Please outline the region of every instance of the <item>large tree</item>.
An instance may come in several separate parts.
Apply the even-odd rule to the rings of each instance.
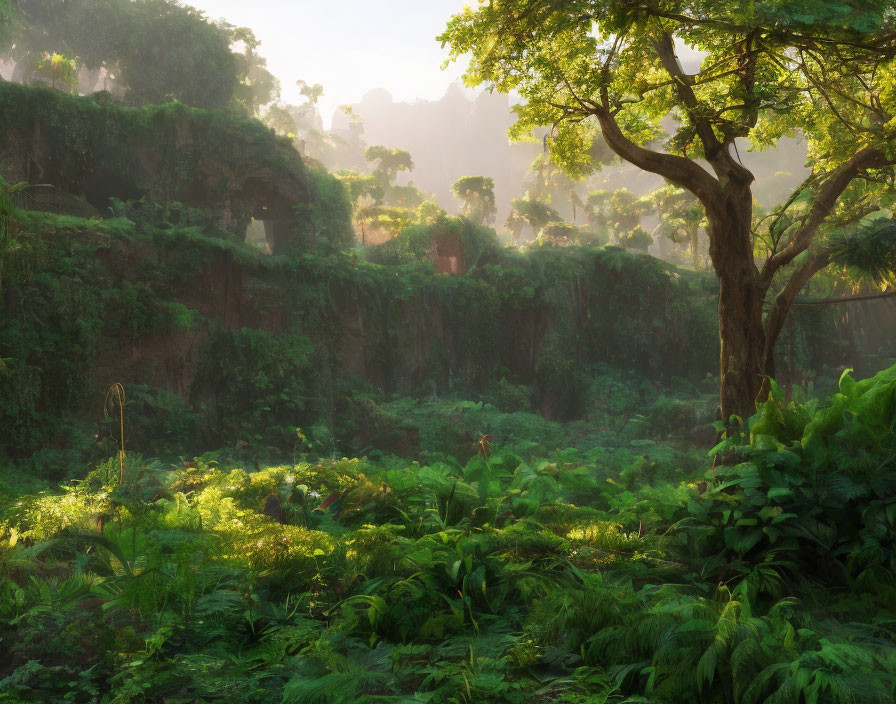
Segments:
[[[694,193],[706,212],[710,259],[719,280],[719,330],[721,342],[721,408],[725,418],[750,415],[772,369],[774,345],[795,295],[815,273],[827,266],[843,242],[828,235],[844,230],[878,206],[879,191],[892,185],[896,123],[896,14],[892,0],[490,0],[453,17],[441,38],[456,59],[471,55],[466,77],[468,85],[486,84],[521,97],[512,134],[521,138],[540,125],[552,126],[547,142],[554,159],[574,175],[590,168],[587,154],[599,135],[620,158]],[[751,185],[755,178],[738,157],[738,148],[771,148],[781,137],[799,133],[808,141],[810,176],[770,218],[754,222]],[[687,55],[701,64],[695,71],[684,70],[680,57]]]

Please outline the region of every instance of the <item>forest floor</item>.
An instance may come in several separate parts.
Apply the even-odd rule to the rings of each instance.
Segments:
[[[0,703],[16,702],[432,702],[587,702],[892,702],[896,688],[896,586],[893,579],[896,524],[896,373],[896,367],[862,383],[844,375],[838,392],[823,402],[770,401],[749,424],[750,435],[728,443],[743,461],[724,467],[683,431],[675,413],[712,404],[712,396],[664,400],[641,414],[621,412],[626,386],[609,381],[605,422],[550,423],[535,415],[462,400],[391,399],[382,403],[379,414],[400,416],[414,424],[415,458],[370,449],[363,458],[335,458],[321,435],[298,429],[295,455],[275,462],[244,447],[207,454],[189,461],[112,457],[82,477],[51,486],[10,469],[0,476],[0,612]],[[467,444],[461,460],[445,451]]]

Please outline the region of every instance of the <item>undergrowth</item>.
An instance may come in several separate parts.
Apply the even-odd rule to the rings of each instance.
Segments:
[[[100,463],[84,478],[58,488],[30,486],[11,499],[0,530],[0,647],[9,654],[0,667],[0,702],[564,702],[750,703],[891,702],[896,692],[893,561],[896,368],[862,382],[843,375],[838,393],[823,402],[788,403],[778,391],[723,449],[735,462],[713,467],[705,451],[685,450],[616,426],[574,450],[561,447],[577,428],[537,421],[532,435],[557,440],[542,444],[528,439],[517,412],[501,413],[493,406],[456,403],[452,424],[478,432],[480,422],[508,423],[504,432],[477,438],[477,451],[462,459],[434,450],[419,462],[384,453],[354,459],[317,456],[308,433],[298,430],[294,461],[253,471],[213,453],[175,466],[129,454],[120,486],[118,458]],[[438,413],[415,402],[396,400],[382,410],[407,416],[435,448],[445,427]]]

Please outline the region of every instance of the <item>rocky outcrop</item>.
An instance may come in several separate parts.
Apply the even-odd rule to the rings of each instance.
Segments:
[[[256,120],[244,119],[229,113],[202,111],[178,103],[142,108],[128,108],[112,104],[108,95],[101,92],[89,97],[75,97],[44,87],[2,83],[0,89],[0,174],[9,182],[25,181],[44,186],[30,190],[34,208],[84,215],[91,211],[108,215],[111,197],[124,201],[144,199],[163,204],[178,202],[205,212],[226,237],[242,241],[251,219],[263,221],[271,254],[314,251],[324,241],[336,246],[352,241],[350,207],[339,183],[328,173],[309,167],[286,139],[281,139]]]

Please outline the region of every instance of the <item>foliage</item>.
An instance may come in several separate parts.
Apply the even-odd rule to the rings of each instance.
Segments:
[[[557,211],[545,203],[528,197],[511,200],[511,210],[505,226],[510,230],[513,241],[519,240],[524,227],[528,225],[536,238],[543,228],[550,223],[561,221],[561,217]]]
[[[16,12],[17,8],[13,0],[0,0],[0,52],[4,52],[8,50],[13,32],[14,22],[17,18]]]
[[[61,190],[87,200],[96,213],[109,214],[109,205],[118,208],[112,198],[125,202],[144,200],[147,208],[159,212],[138,214],[156,227],[163,227],[162,218],[181,226],[201,225],[206,234],[218,234],[234,240],[244,240],[246,226],[260,207],[269,207],[290,231],[281,244],[281,255],[306,250],[317,240],[322,249],[342,250],[353,241],[349,207],[343,188],[332,175],[307,165],[285,138],[279,138],[258,121],[241,118],[225,112],[194,109],[178,103],[155,107],[131,108],[102,104],[91,98],[70,96],[41,87],[4,83],[0,87],[0,117],[6,127],[0,143],[0,153],[9,172],[27,171],[23,147],[39,136],[40,149],[55,156],[44,165],[43,178]],[[261,170],[272,191],[260,194],[255,191],[253,176]],[[217,165],[209,170],[204,160],[213,154]],[[114,214],[130,217],[136,209],[129,208]],[[189,149],[176,146],[189,135]],[[204,219],[194,212],[198,208],[206,214]],[[293,205],[301,205],[299,214],[292,211]],[[168,216],[178,208],[175,222]]]
[[[62,49],[74,71],[73,80],[81,66],[94,73],[104,69],[115,90],[127,103],[140,105],[165,103],[175,100],[197,107],[211,109],[229,108],[233,102],[243,105],[251,114],[256,104],[270,102],[275,90],[274,80],[254,53],[257,43],[249,30],[214,24],[194,8],[166,0],[72,0],[62,3],[51,0],[15,0],[20,11],[12,57],[17,62],[39,59]],[[240,43],[243,53],[232,53],[230,45]],[[58,78],[48,76],[51,83],[58,84]]]
[[[579,238],[580,231],[577,227],[565,222],[553,222],[546,225],[542,230],[539,239],[544,242],[556,245],[568,245],[576,242]]]
[[[477,225],[488,225],[493,222],[497,212],[494,193],[494,179],[478,176],[466,176],[455,181],[451,188],[453,194],[463,202],[463,214],[468,217]]]
[[[54,52],[52,53],[47,52],[42,56],[36,58],[34,64],[34,74],[54,88],[61,89],[71,93],[77,89],[77,68],[74,60]]]
[[[817,580],[849,587],[852,592],[895,593],[892,581],[896,526],[894,455],[896,408],[896,368],[892,368],[858,383],[846,372],[840,377],[840,391],[824,403],[788,404],[779,388],[745,425],[743,437],[730,437],[725,446],[745,460],[740,464],[719,469],[705,495],[689,506],[698,527],[684,534],[696,553],[706,558],[705,573],[720,571],[747,577],[750,587],[776,593],[785,579]]]
[[[690,511],[688,534],[706,542],[716,529],[713,505],[740,500],[743,509],[759,485],[743,482],[704,489],[696,467],[674,479],[680,456],[621,472],[606,465],[626,460],[617,437],[589,451],[509,448],[505,437],[484,438],[468,460],[434,456],[424,464],[396,458],[298,460],[250,472],[203,457],[168,469],[131,454],[120,488],[117,460],[102,463],[82,481],[17,497],[0,516],[0,641],[10,655],[0,665],[0,692],[11,701],[89,701],[103,695],[122,702],[144,702],[149,696],[242,702],[525,702],[539,699],[566,703],[644,701],[671,704],[786,701],[889,702],[894,692],[892,606],[890,573],[862,560],[892,559],[893,544],[881,541],[887,513],[861,516],[877,500],[824,480],[828,499],[794,478],[785,497],[785,473],[774,474],[767,500],[800,501],[805,513],[777,525],[803,520],[788,554],[769,555],[749,568],[744,559],[727,583],[720,583],[710,564],[668,533],[676,520]],[[799,452],[807,468],[833,461],[836,473],[860,471],[884,481],[891,453],[896,367],[864,383],[845,377],[832,404],[786,408],[772,400],[750,422],[754,442],[740,448],[759,475],[778,472],[775,463]],[[859,516],[832,515],[829,526],[865,525],[856,555],[820,550],[810,516],[822,517],[834,495]],[[817,556],[854,565],[856,582],[846,593],[839,588],[840,572],[818,565],[809,590],[786,565],[789,560],[811,569]],[[470,402],[455,405],[461,416],[487,410]],[[404,400],[393,411],[402,418],[417,411]],[[855,442],[866,448],[867,459],[856,468]],[[869,432],[880,433],[881,444],[867,443]],[[696,505],[710,508],[704,519],[694,513]]]
[[[44,89],[0,85],[0,113],[6,132],[2,163],[46,149],[48,174],[114,217],[88,220],[25,210],[29,186],[0,184],[0,669],[0,702],[184,702],[581,704],[890,703],[896,695],[896,366],[858,383],[847,372],[828,401],[790,402],[777,386],[753,418],[715,426],[729,433],[708,455],[718,379],[705,373],[717,358],[715,278],[614,247],[579,246],[612,231],[618,244],[645,249],[651,238],[639,225],[650,204],[626,191],[592,194],[590,230],[564,223],[548,202],[553,186],[569,188],[600,160],[593,119],[560,119],[547,141],[573,174],[563,183],[546,157],[538,162],[539,191],[514,202],[510,223],[517,239],[526,224],[538,238],[536,246],[502,248],[484,222],[494,207],[492,179],[468,177],[455,184],[471,218],[448,218],[416,188],[393,183],[414,164],[402,149],[369,148],[374,174],[343,173],[339,179],[306,164],[262,124],[178,104],[129,110]],[[840,104],[858,41],[891,20],[876,3],[717,5],[493,0],[453,21],[448,38],[472,49],[478,77],[522,90],[521,129],[541,121],[557,102],[584,86],[591,101],[613,88],[623,132],[646,152],[669,114],[677,134],[655,160],[705,158],[717,169],[720,156],[704,145],[739,136],[756,85],[763,86],[755,118],[768,138],[808,117],[783,114],[781,93],[798,105],[814,88],[768,65],[771,59],[815,64],[815,39],[834,57],[833,93],[812,107]],[[106,66],[118,48],[133,100],[168,98],[181,88],[208,104],[235,100],[250,112],[277,94],[250,31],[212,25],[192,9],[160,0],[75,0],[54,15],[46,0],[19,0],[31,8],[28,51],[58,32],[76,43],[97,10],[140,30],[133,51],[170,50],[159,65],[128,66],[113,33],[101,34],[89,67]],[[856,233],[841,209],[843,234],[793,264],[818,256],[871,271],[879,286],[892,277],[892,225],[878,218]],[[670,27],[708,54],[707,81],[666,81],[653,56]],[[257,208],[266,208],[283,256],[266,256],[236,240]],[[347,253],[353,219],[388,218],[398,236],[381,245]],[[766,244],[813,217],[799,197],[768,220]],[[732,20],[764,30],[739,46],[733,69],[715,67],[710,60],[731,50]],[[676,191],[661,196],[691,238],[700,229],[692,202]],[[892,66],[880,63],[883,84],[864,134],[880,135]],[[102,392],[117,380],[118,419],[100,421]],[[825,124],[832,141],[819,144],[815,122],[807,127],[815,148],[844,148],[836,123]],[[674,95],[689,86],[699,104],[735,103],[711,114]],[[161,155],[154,189],[144,189],[146,155]],[[286,108],[266,112],[274,128],[298,122]],[[311,116],[322,87],[299,82]],[[254,190],[272,182],[279,199],[255,201]],[[462,264],[440,276],[433,271],[446,260]],[[862,211],[872,186],[849,203]],[[194,71],[175,86],[170,73]]]
[[[459,244],[459,249],[471,264],[476,262],[492,253],[497,247],[497,239],[493,229],[482,226],[477,226],[473,222],[457,218],[440,217],[431,225],[422,224],[402,227],[392,240],[368,249],[366,256],[370,261],[386,265],[397,265],[423,261],[431,261],[434,256],[434,250],[439,240],[456,240]]]
[[[414,224],[417,218],[416,212],[412,209],[401,207],[392,207],[381,205],[373,205],[356,210],[356,219],[361,223],[362,233],[367,229],[375,231],[382,231],[388,233],[389,237],[393,238],[400,234],[404,229]]]
[[[321,168],[313,168],[308,171],[309,189],[312,196],[309,203],[299,203],[294,208],[296,219],[295,230],[290,253],[294,254],[303,251],[327,253],[340,250],[346,246],[350,240],[352,231],[352,209],[344,185]]]
[[[660,220],[656,233],[667,238],[676,244],[684,244],[690,249],[692,266],[696,269],[699,264],[699,239],[701,230],[706,227],[705,212],[698,199],[689,192],[670,184],[653,191],[648,197],[655,207]]]
[[[280,82],[267,70],[266,60],[257,53],[260,42],[251,30],[245,27],[235,28],[225,25],[222,29],[230,30],[230,44],[235,60],[238,83],[234,89],[233,99],[249,116],[258,116],[261,107],[270,104],[278,98],[280,93]],[[241,47],[242,51],[233,51],[235,47]]]
[[[832,238],[832,252],[831,257],[834,263],[852,270],[855,278],[868,277],[876,284],[886,286],[896,283],[896,221],[891,217],[876,219],[866,226],[853,233],[842,232]]]
[[[590,193],[584,206],[589,218],[589,222],[601,232],[611,236],[614,243],[622,245],[632,239],[632,233],[640,229],[641,218],[649,212],[649,202],[640,198],[627,189],[622,188],[614,191],[599,190]],[[631,247],[638,250],[643,247]]]
[[[896,149],[896,114],[880,99],[894,94],[894,15],[886,1],[823,4],[708,2],[701,0],[639,4],[618,0],[545,1],[497,0],[466,8],[452,17],[440,38],[455,60],[468,61],[465,82],[518,96],[510,137],[523,140],[548,127],[544,142],[550,156],[573,180],[587,177],[600,164],[593,159],[594,145],[601,139],[624,161],[688,190],[704,207],[713,269],[719,278],[720,396],[723,417],[750,415],[757,399],[763,400],[777,340],[798,291],[830,262],[831,234],[892,203]],[[768,218],[754,217],[752,185],[755,176],[736,155],[738,140],[762,150],[798,133],[807,139],[809,176]],[[684,46],[700,66],[686,68],[678,58]],[[770,307],[762,308],[771,290],[779,291]]]
[[[267,445],[282,444],[284,438],[294,436],[294,427],[305,425],[306,398],[310,384],[309,376],[312,370],[313,347],[309,339],[300,335],[285,335],[275,336],[260,330],[244,329],[215,335],[207,341],[201,354],[193,389],[194,402],[203,404],[207,409],[204,419],[206,436],[218,445],[240,441],[246,442],[256,440]]]
[[[149,386],[129,384],[125,413],[127,417],[127,445],[135,448],[141,452],[162,456],[174,456],[194,448],[198,434],[198,415],[184,398],[169,391]]]
[[[379,176],[387,183],[391,184],[399,173],[403,171],[413,171],[414,165],[411,156],[406,150],[381,146],[371,146],[366,149],[364,155],[367,162],[375,162],[375,169],[374,174]]]
[[[701,283],[650,259],[633,257],[619,250],[532,250],[526,256],[496,247],[494,231],[454,218],[411,229],[394,241],[366,251],[379,265],[354,258],[306,254],[296,258],[268,257],[246,246],[202,234],[204,218],[188,208],[137,201],[114,206],[129,217],[96,222],[32,212],[20,212],[7,249],[3,296],[8,315],[0,319],[0,353],[6,372],[0,379],[0,446],[19,463],[43,445],[85,448],[84,437],[105,436],[99,424],[101,403],[91,396],[115,381],[150,386],[143,411],[152,425],[132,430],[137,450],[156,455],[175,448],[209,448],[235,440],[292,450],[292,426],[324,425],[334,432],[347,408],[339,399],[356,388],[344,356],[351,345],[373,381],[388,393],[468,391],[487,387],[502,377],[535,388],[533,403],[541,409],[549,389],[563,391],[563,382],[538,384],[537,360],[545,372],[544,343],[525,332],[538,316],[551,315],[554,331],[553,357],[558,364],[571,364],[578,379],[590,364],[605,362],[629,368],[635,363],[650,376],[691,375],[693,369],[707,369],[713,354],[712,298],[697,307],[685,301]],[[456,243],[469,271],[463,276],[434,276],[430,263],[435,240]],[[268,371],[249,355],[230,354],[227,329],[251,326]],[[219,372],[239,386],[244,397],[230,396],[218,410],[208,397],[227,391],[214,382]],[[557,417],[570,417],[581,404],[582,386],[570,397],[556,398],[550,403]],[[439,326],[407,331],[407,316],[436,316]],[[225,281],[240,302],[239,314],[218,305]],[[363,337],[345,330],[345,317],[351,310],[366,322]],[[284,388],[303,396],[282,402],[292,410],[252,411],[277,407]],[[190,402],[188,409],[160,391],[175,390]],[[66,460],[61,456],[47,465],[64,475]],[[633,284],[623,296],[610,296],[623,280]],[[590,310],[586,327],[578,326],[584,301]],[[645,305],[649,300],[663,300],[662,307]],[[206,376],[196,381],[196,362]]]
[[[374,174],[367,174],[352,170],[341,170],[336,173],[336,177],[346,185],[352,203],[356,203],[368,198],[375,203],[381,203],[385,196],[386,184]]]
[[[618,241],[619,246],[629,249],[645,252],[653,243],[653,238],[642,228],[639,226],[619,236]]]

